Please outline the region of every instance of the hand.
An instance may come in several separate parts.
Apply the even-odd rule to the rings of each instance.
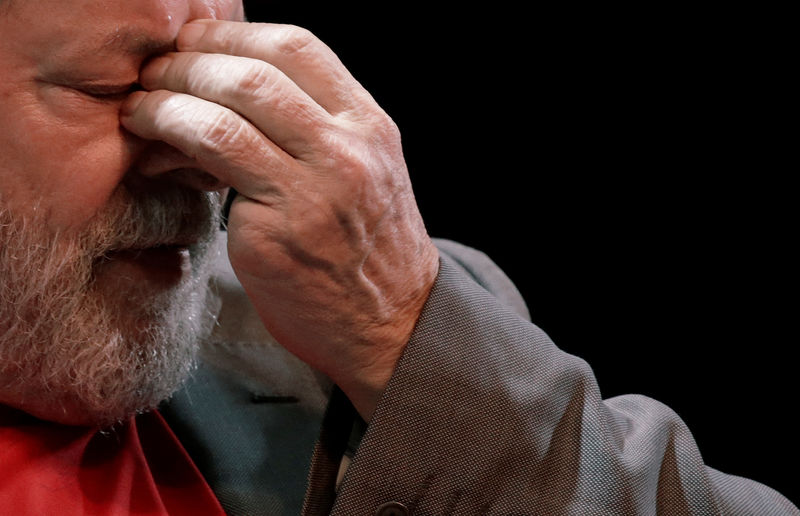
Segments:
[[[122,126],[144,139],[163,141],[197,161],[204,170],[239,191],[230,211],[228,248],[232,265],[268,330],[283,346],[332,378],[344,390],[362,416],[368,420],[413,329],[438,271],[438,254],[425,229],[413,197],[396,126],[325,45],[304,29],[290,26],[202,20],[186,24],[177,38],[177,51],[152,60],[141,72],[142,92],[133,93],[122,108]]]

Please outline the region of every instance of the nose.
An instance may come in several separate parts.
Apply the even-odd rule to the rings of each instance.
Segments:
[[[220,181],[214,176],[201,168],[197,162],[166,143],[155,141],[149,143],[146,148],[142,150],[138,160],[134,163],[131,173],[137,175],[142,179],[147,178],[157,181],[167,181],[203,191],[216,191],[226,189],[228,185]]]

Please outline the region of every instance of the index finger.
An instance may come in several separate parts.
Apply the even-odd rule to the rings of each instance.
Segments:
[[[332,115],[359,110],[367,93],[344,66],[334,52],[307,30],[296,26],[262,23],[235,22],[216,20],[195,20],[184,25],[177,38],[177,50],[184,51],[226,54],[262,60],[278,68],[322,107]]]
[[[230,185],[243,195],[266,205],[275,203],[280,196],[278,185],[292,181],[296,175],[295,160],[238,114],[218,104],[186,94],[162,90],[150,92],[139,91],[131,94],[122,105],[120,111],[120,122],[124,128],[143,139],[162,141],[194,160],[207,172],[223,183]]]

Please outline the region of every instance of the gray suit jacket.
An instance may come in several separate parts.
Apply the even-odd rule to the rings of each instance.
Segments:
[[[656,401],[636,394],[602,400],[590,367],[583,360],[560,351],[541,330],[530,322],[526,307],[512,284],[484,254],[449,241],[437,241],[441,254],[440,273],[409,344],[337,490],[337,476],[358,415],[340,391],[274,343],[263,328],[226,262],[222,260],[217,280],[223,301],[219,328],[212,343],[203,350],[204,363],[189,384],[161,409],[230,514],[438,515],[494,515],[749,514],[800,515],[800,511],[774,490],[746,479],[730,476],[705,466],[688,429],[673,411]]]

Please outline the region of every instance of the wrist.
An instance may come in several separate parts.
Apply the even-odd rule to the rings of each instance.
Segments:
[[[424,267],[420,267],[420,287],[397,308],[395,317],[388,322],[372,330],[366,344],[357,349],[356,358],[349,363],[353,366],[346,368],[347,372],[331,375],[332,379],[343,390],[363,419],[369,422],[391,378],[416,326],[437,276],[439,264],[438,250],[431,244],[432,252],[428,256]]]

